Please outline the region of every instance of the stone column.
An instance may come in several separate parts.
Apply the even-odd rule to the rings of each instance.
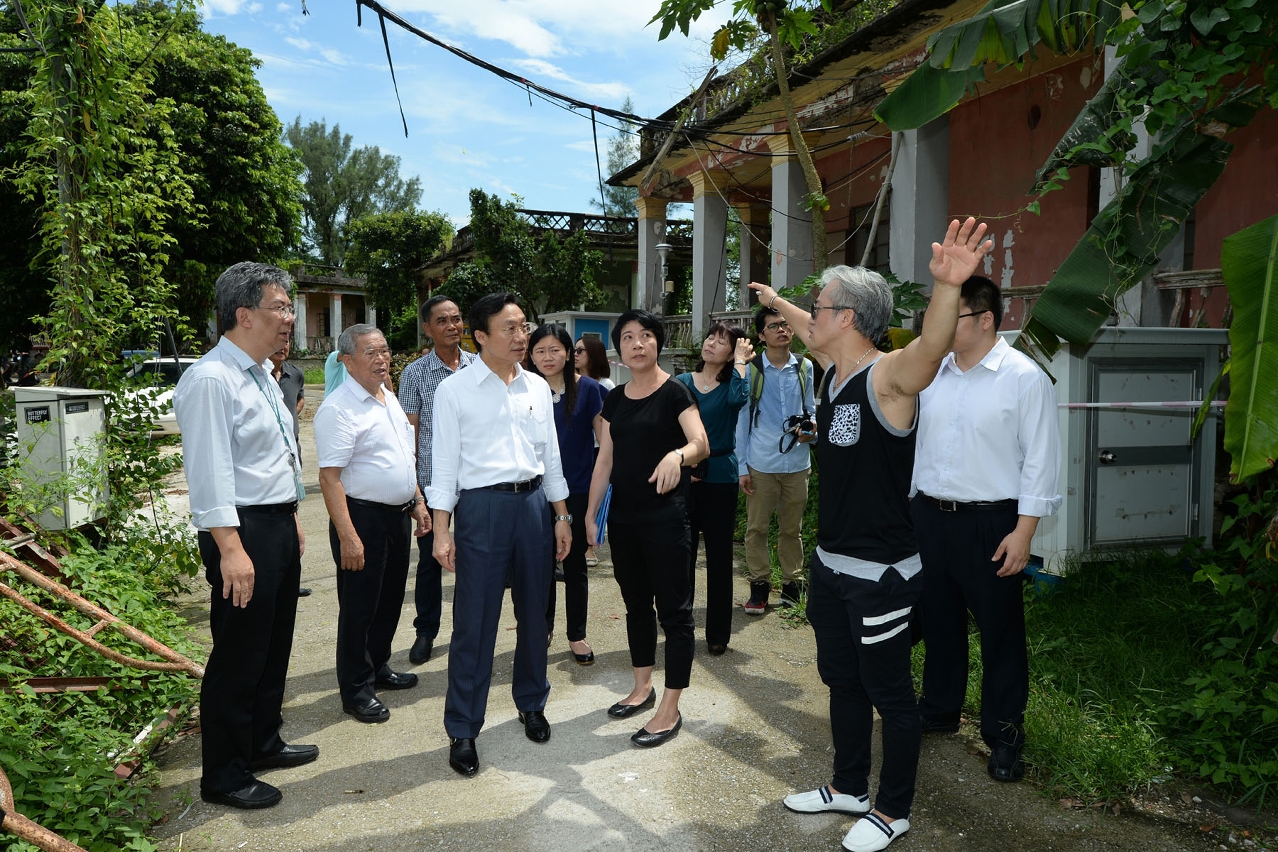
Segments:
[[[949,136],[948,117],[941,117],[919,129],[904,132],[892,178],[890,218],[890,269],[900,280],[923,283],[930,292],[932,281],[929,269],[932,242],[938,240],[946,227],[948,210],[948,190]]]
[[[778,290],[800,284],[814,270],[811,214],[803,207],[808,190],[802,169],[794,154],[790,135],[768,137],[768,143],[774,155],[772,170],[772,255],[771,284]]]
[[[307,315],[307,294],[295,291],[294,305],[295,311],[293,341],[293,349],[298,350],[308,350]]]
[[[375,306],[367,301],[367,296],[366,299],[366,321],[368,324],[376,326],[377,322],[377,310]]]
[[[757,295],[746,286],[752,281],[768,284],[770,271],[769,250],[771,232],[769,207],[753,204],[736,207],[741,224],[740,245],[740,293],[739,304],[742,309],[752,308],[757,302]]]
[[[661,262],[655,246],[665,241],[668,200],[649,197],[640,197],[635,200],[638,218],[637,286],[631,296],[631,305],[659,314],[663,313],[664,284],[661,274]]]
[[[726,302],[726,270],[727,262],[726,241],[727,205],[721,193],[728,179],[722,172],[698,172],[688,177],[694,191],[693,262],[693,291],[691,321],[694,339],[699,339],[709,323],[709,312],[724,310]]]
[[[330,296],[330,333],[333,343],[334,350],[336,347],[337,338],[343,328],[342,305],[342,295],[334,291]]]

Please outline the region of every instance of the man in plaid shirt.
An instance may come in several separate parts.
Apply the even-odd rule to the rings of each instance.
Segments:
[[[417,434],[417,477],[424,494],[431,483],[431,454],[433,431],[433,405],[436,388],[446,377],[470,364],[477,356],[459,348],[465,323],[458,307],[448,296],[433,296],[421,306],[420,313],[424,332],[434,340],[434,350],[409,364],[401,373],[398,398]],[[416,616],[414,620],[416,638],[410,652],[410,661],[416,665],[425,663],[432,655],[434,641],[440,629],[442,602],[442,567],[432,554],[434,536],[433,531],[417,539],[419,558],[415,583]]]

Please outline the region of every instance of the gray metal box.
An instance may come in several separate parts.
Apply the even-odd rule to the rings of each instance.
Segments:
[[[103,391],[58,387],[21,387],[13,389],[16,403],[16,432],[20,448],[17,460],[24,480],[36,487],[45,486],[69,474],[83,476],[87,472],[95,473],[95,481],[86,491],[65,493],[42,511],[37,520],[46,529],[59,530],[78,526],[101,518],[107,491],[105,472],[100,463],[105,420]]]
[[[1228,343],[1228,331],[1211,329],[1105,327],[1088,346],[1063,345],[1048,367],[1056,381],[1062,452],[1060,481],[1065,502],[1055,516],[1041,520],[1031,546],[1049,571],[1058,572],[1068,567],[1066,560],[1133,546],[1175,547],[1194,537],[1211,544],[1217,418],[1209,416],[1199,434],[1191,439],[1191,426],[1198,406],[1163,407],[1149,403],[1199,403],[1218,373],[1220,347]],[[1003,333],[1012,343],[1018,332]]]

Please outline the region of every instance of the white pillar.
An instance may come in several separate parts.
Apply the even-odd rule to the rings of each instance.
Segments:
[[[664,283],[661,273],[661,261],[655,247],[658,243],[666,242],[667,200],[648,197],[640,197],[635,200],[638,216],[637,292],[632,293],[631,305],[659,314],[663,314],[664,296]]]
[[[900,280],[922,283],[929,291],[933,283],[929,269],[932,242],[938,240],[946,226],[948,211],[948,191],[949,137],[948,117],[941,117],[918,129],[904,132],[892,178],[890,205],[890,269]]]
[[[723,310],[726,303],[726,272],[727,260],[726,243],[727,205],[721,193],[727,177],[721,172],[698,172],[689,177],[694,191],[693,260],[693,290],[691,320],[694,339],[699,340],[709,322],[709,312]]]
[[[299,291],[295,291],[294,305],[295,311],[294,323],[293,346],[295,350],[308,350],[307,319],[307,294]]]
[[[769,222],[769,208],[761,205],[743,205],[736,208],[740,222],[740,287],[739,304],[741,309],[751,309],[757,302],[757,294],[746,286],[752,281],[768,284],[770,271],[769,256],[770,233]]]
[[[332,338],[334,350],[336,347],[337,338],[343,328],[342,307],[342,294],[334,292],[330,296],[330,334]]]
[[[791,138],[786,135],[769,137],[768,143],[774,155],[772,170],[772,265],[771,285],[778,290],[800,284],[814,270],[811,214],[803,205],[809,191],[800,165],[794,155]]]
[[[375,306],[366,301],[366,322],[371,325],[376,326],[377,310]]]

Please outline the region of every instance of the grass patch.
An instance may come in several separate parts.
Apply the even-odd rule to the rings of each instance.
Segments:
[[[304,378],[305,384],[312,385],[325,385],[324,368],[309,368],[304,371]]]

